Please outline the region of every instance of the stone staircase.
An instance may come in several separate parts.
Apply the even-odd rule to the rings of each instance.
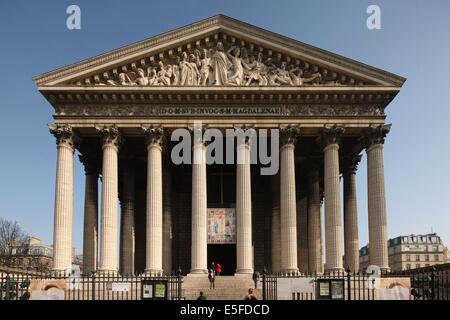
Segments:
[[[254,284],[251,275],[220,276],[217,276],[215,282],[215,289],[209,289],[210,286],[208,276],[206,275],[188,275],[183,278],[182,293],[186,300],[196,300],[201,290],[207,298],[207,300],[243,300],[248,291],[249,288],[254,288]],[[262,299],[261,281],[258,285],[258,289],[254,290],[254,292],[258,299]]]

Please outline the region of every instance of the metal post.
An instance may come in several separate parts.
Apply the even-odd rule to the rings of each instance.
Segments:
[[[349,267],[347,269],[347,290],[348,300],[351,300],[351,275],[350,273],[351,271]]]
[[[180,265],[178,268],[178,300],[180,301],[182,297],[182,271]]]
[[[263,300],[267,300],[266,284],[267,284],[266,274],[266,270],[264,268],[262,279],[262,286],[263,296]]]
[[[92,282],[92,291],[91,300],[95,300],[95,272],[92,272],[92,278],[91,276]]]

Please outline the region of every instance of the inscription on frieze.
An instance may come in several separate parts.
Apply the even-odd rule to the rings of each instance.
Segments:
[[[384,115],[384,109],[375,105],[324,105],[320,104],[302,105],[293,105],[255,106],[248,105],[234,106],[197,106],[143,105],[61,105],[55,107],[55,116],[64,117],[88,117],[92,116],[115,117],[195,117],[201,116],[224,117],[236,116],[251,117],[324,117],[334,116],[349,117],[372,116],[380,117]]]

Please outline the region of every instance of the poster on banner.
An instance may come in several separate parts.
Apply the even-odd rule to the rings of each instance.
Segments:
[[[411,291],[411,281],[409,277],[405,277],[397,278],[394,277],[390,278],[380,278],[376,279],[375,286],[375,300],[412,300]]]
[[[107,291],[118,292],[128,292],[131,290],[130,287],[130,283],[118,282],[108,282],[106,285],[106,289]]]
[[[208,211],[208,244],[236,244],[235,219],[235,208],[209,208]]]
[[[65,279],[36,279],[31,281],[29,289],[31,293],[30,300],[65,300],[66,293],[67,287],[67,283]]]

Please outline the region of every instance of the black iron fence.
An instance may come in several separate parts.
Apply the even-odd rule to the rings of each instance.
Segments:
[[[335,272],[327,274],[309,274],[301,273],[289,274],[281,273],[273,274],[263,273],[263,300],[275,300],[280,297],[278,287],[281,279],[302,279],[309,282],[310,286],[304,284],[301,289],[291,291],[290,300],[297,300],[333,299],[348,300],[370,300],[379,299],[375,293],[376,286],[375,282],[377,278],[394,278],[399,279],[404,278],[409,279],[411,288],[410,297],[415,300],[449,300],[450,294],[450,270],[438,270],[434,268],[419,270],[407,270],[400,272],[395,272],[383,273],[377,276],[373,274],[350,272]],[[286,299],[286,295],[282,298]]]
[[[308,300],[325,299],[348,300],[375,300],[373,285],[375,280],[372,275],[360,273],[336,272],[326,274],[290,273],[263,274],[263,300],[277,300],[279,297],[279,287],[280,279],[302,279],[303,285],[290,291],[290,297],[282,297],[292,300]]]
[[[125,276],[114,273],[98,274],[94,274],[90,276],[82,275],[61,273],[41,274],[28,274],[4,273],[0,275],[0,300],[29,300],[30,298],[47,299],[86,300],[128,300],[155,299],[176,300],[181,299],[182,276],[177,274],[172,275],[152,276]]]
[[[449,300],[450,296],[450,273],[448,269],[440,269],[434,267],[420,269],[401,271],[403,272],[390,273],[391,276],[406,276],[410,277],[411,283],[411,294],[415,300]]]

